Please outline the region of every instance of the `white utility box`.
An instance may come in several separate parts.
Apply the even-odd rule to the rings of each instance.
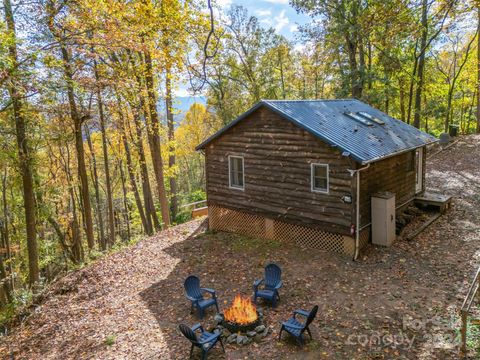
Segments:
[[[384,246],[390,246],[394,241],[396,237],[395,232],[396,225],[395,212],[395,194],[390,192],[381,192],[374,194],[371,198],[371,206],[372,240],[373,244]]]

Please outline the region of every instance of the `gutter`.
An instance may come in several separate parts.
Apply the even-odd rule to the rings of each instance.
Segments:
[[[422,147],[426,147],[427,146],[435,143],[439,141],[439,139],[436,139],[430,142],[404,149],[396,152],[383,155],[370,159],[366,161],[362,161],[361,164],[364,165],[379,161],[409,152]]]
[[[355,232],[355,250],[353,260],[357,260],[359,253],[359,247],[360,225],[360,172],[369,168],[370,166],[370,162],[364,167],[353,170],[347,170],[350,172],[351,176],[356,175],[356,209]]]

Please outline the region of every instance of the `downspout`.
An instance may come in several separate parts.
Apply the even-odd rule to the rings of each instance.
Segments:
[[[365,166],[365,167],[354,170],[349,170],[351,176],[356,175],[356,209],[355,232],[355,249],[354,256],[353,260],[357,260],[359,253],[359,249],[360,227],[360,172],[369,168],[370,167],[370,163]]]

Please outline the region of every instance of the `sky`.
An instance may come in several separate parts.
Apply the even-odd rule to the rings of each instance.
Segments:
[[[296,10],[291,6],[289,4],[288,0],[217,0],[217,4],[225,11],[232,5],[240,5],[248,9],[250,14],[256,16],[264,27],[273,27],[277,33],[283,35],[289,39],[293,40],[297,31],[298,25],[302,25],[308,22],[309,20],[307,16],[303,14],[297,14]]]
[[[284,36],[291,41],[295,40],[298,30],[298,26],[308,23],[310,20],[305,14],[297,14],[296,10],[289,4],[289,0],[216,0],[216,3],[225,14],[232,5],[237,5],[242,6],[248,9],[249,14],[258,18],[262,26],[268,28],[272,27],[279,34]],[[182,97],[181,102],[192,102],[199,101],[199,99],[191,98],[187,83],[181,85],[176,89],[175,93],[177,97]]]

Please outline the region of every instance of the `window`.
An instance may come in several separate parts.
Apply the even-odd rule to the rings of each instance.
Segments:
[[[328,164],[321,164],[311,163],[311,191],[316,192],[329,193],[329,168]]]
[[[229,187],[236,189],[244,190],[244,158],[240,156],[229,156]]]

